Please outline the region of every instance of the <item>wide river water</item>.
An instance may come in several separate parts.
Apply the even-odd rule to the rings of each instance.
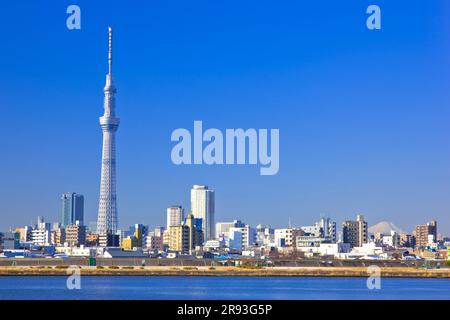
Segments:
[[[428,299],[433,300],[450,299],[450,279],[425,279],[409,278],[395,279],[389,278],[381,279],[381,290],[368,290],[365,278],[293,278],[282,278],[270,277],[266,278],[246,277],[242,278],[236,277],[146,277],[142,276],[130,277],[125,276],[107,277],[87,276],[81,277],[80,290],[68,290],[67,285],[67,278],[59,276],[38,277],[34,276],[13,276],[9,277],[0,277],[0,300],[10,299],[56,299],[60,300],[71,299],[148,299],[152,300],[175,299],[185,300],[246,299],[328,299]]]

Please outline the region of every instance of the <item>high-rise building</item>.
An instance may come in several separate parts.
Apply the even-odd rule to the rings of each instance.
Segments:
[[[348,220],[343,223],[343,242],[350,244],[350,247],[361,247],[363,244],[368,242],[368,225],[366,221],[364,221],[364,215],[358,215],[356,221],[352,221]]]
[[[80,194],[77,194],[73,192],[70,192],[61,194],[61,204],[62,208],[61,225],[62,227],[66,227],[68,225],[75,224],[76,221],[79,221],[81,225],[84,225],[84,196]]]
[[[194,185],[191,191],[191,211],[196,219],[202,219],[202,228],[204,237],[204,241],[206,241],[214,239],[215,233],[215,194],[214,190],[210,190],[207,186],[198,185]]]
[[[417,247],[424,247],[429,245],[437,240],[437,222],[435,221],[431,221],[424,225],[417,225],[413,233],[414,234],[416,243],[415,243]]]
[[[184,219],[184,210],[182,206],[172,206],[168,208],[167,209],[167,229],[171,226],[175,226],[180,225],[183,223]]]
[[[108,68],[108,73],[106,77],[106,84],[104,88],[104,114],[100,119],[100,123],[103,133],[102,167],[101,170],[101,181],[99,203],[97,227],[97,233],[101,235],[111,234],[115,234],[118,227],[118,218],[116,196],[116,157],[115,134],[119,126],[120,120],[115,113],[115,100],[116,88],[114,84],[112,73],[112,29],[110,26],[109,33]],[[103,240],[101,243],[104,244]]]

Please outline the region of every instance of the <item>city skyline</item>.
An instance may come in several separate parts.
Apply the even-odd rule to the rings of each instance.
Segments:
[[[402,230],[390,221],[384,220],[369,225],[362,214],[356,214],[356,220],[352,220],[350,216],[341,221],[335,221],[332,216],[322,215],[315,220],[314,225],[308,226],[311,221],[307,221],[294,225],[290,221],[286,224],[271,225],[259,223],[255,224],[250,224],[243,218],[216,220],[214,212],[215,202],[215,191],[204,185],[193,185],[190,190],[191,208],[185,212],[185,208],[181,205],[169,205],[164,214],[166,224],[154,224],[143,221],[125,226],[120,226],[114,234],[119,234],[138,225],[145,226],[147,231],[154,229],[169,230],[170,227],[184,225],[189,215],[196,220],[195,223],[203,226],[200,232],[210,235],[204,239],[205,241],[218,239],[217,225],[221,224],[226,225],[236,224],[240,227],[249,227],[256,230],[260,227],[266,229],[294,229],[314,234],[320,229],[324,236],[329,237],[334,242],[342,241],[348,243],[355,240],[358,246],[368,241],[370,235],[389,235],[389,231],[379,231],[389,229],[400,235],[413,235],[417,228],[430,225],[434,226],[434,234],[443,237],[448,237],[448,233],[437,231],[437,222],[433,219],[429,222],[414,225],[412,229]],[[60,218],[49,222],[44,216],[37,216],[37,223],[31,222],[25,225],[17,225],[9,229],[10,233],[17,228],[37,226],[47,220],[46,224],[50,227],[52,231],[69,226],[85,226],[90,233],[99,235],[96,222],[92,221],[84,223],[83,219],[78,219],[74,217],[84,217],[84,196],[73,192],[66,192],[61,195],[62,204]],[[363,232],[357,235],[359,240],[345,238],[346,229],[352,230],[357,229]],[[68,203],[73,212],[71,223],[65,224]],[[427,236],[422,236],[422,243],[427,241]],[[80,204],[73,199],[81,200]],[[426,234],[427,230],[419,232]],[[95,222],[95,229],[91,224]],[[208,222],[203,225],[204,220]],[[375,231],[370,231],[373,227]]]
[[[115,52],[120,58],[116,69],[120,76],[121,117],[126,119],[118,144],[121,227],[139,222],[164,226],[166,206],[176,202],[187,208],[190,200],[186,191],[194,184],[208,185],[219,192],[215,213],[217,222],[241,219],[250,224],[286,225],[289,220],[298,226],[326,215],[340,222],[361,212],[371,225],[383,220],[392,221],[406,231],[427,220],[438,219],[442,233],[449,234],[450,151],[449,140],[449,42],[435,34],[447,25],[445,14],[439,12],[444,3],[425,4],[420,8],[408,8],[408,14],[424,18],[412,25],[400,14],[405,9],[402,4],[384,4],[386,27],[377,36],[364,30],[364,17],[355,1],[324,9],[314,3],[299,7],[290,3],[276,10],[303,12],[302,19],[288,14],[283,21],[272,15],[270,5],[250,16],[238,14],[235,28],[226,28],[206,17],[220,8],[229,19],[236,4],[206,5],[198,15],[205,14],[204,20],[181,31],[180,24],[169,25],[156,15],[186,22],[183,3],[173,12],[164,4],[141,10],[152,17],[149,27],[140,19],[131,20],[121,16],[101,16],[95,21],[87,21],[78,33],[54,27],[58,22],[52,7],[47,14],[37,3],[31,6],[38,17],[52,16],[46,23],[12,3],[5,5],[37,27],[31,32],[6,16],[0,23],[0,29],[16,28],[16,35],[4,34],[5,45],[12,49],[2,53],[0,85],[5,89],[1,104],[4,120],[0,147],[9,156],[0,158],[2,200],[0,204],[0,229],[26,224],[39,214],[55,222],[60,216],[58,196],[67,189],[85,195],[85,222],[95,221],[98,204],[98,177],[101,142],[96,122],[100,109],[105,27],[111,23],[120,36]],[[191,126],[193,120],[203,120],[208,127],[279,127],[282,133],[280,152],[283,164],[277,177],[259,177],[252,166],[214,168],[206,166],[178,168],[170,162],[170,133],[174,128]],[[327,19],[339,27],[332,31],[322,30],[320,19]],[[88,12],[101,12],[102,1],[82,6]],[[260,24],[264,17],[276,19],[271,29]],[[192,35],[209,22],[212,27],[199,37]],[[30,46],[35,53],[30,59],[20,59]],[[313,38],[302,29],[319,28]],[[23,194],[29,195],[31,201],[20,201]],[[42,39],[39,32],[48,32],[48,39]],[[186,62],[185,53],[191,53],[192,59]],[[23,96],[23,86],[30,92]],[[19,148],[26,140],[27,148]],[[405,24],[410,29],[405,36]]]

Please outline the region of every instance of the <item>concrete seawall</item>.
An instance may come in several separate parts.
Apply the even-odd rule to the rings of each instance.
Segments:
[[[263,267],[258,268],[238,267],[169,267],[165,266],[161,267],[119,267],[115,266],[105,267],[93,267],[81,266],[81,275],[88,276],[206,276],[213,277],[217,276],[246,277],[369,277],[368,269],[364,267]],[[450,269],[426,269],[411,267],[381,268],[381,276],[392,278],[450,278]],[[68,266],[60,265],[61,266],[9,267],[0,267],[0,276],[67,276],[69,271]]]
[[[423,266],[424,262],[420,261],[384,260],[351,260],[317,259],[272,259],[269,261],[248,258],[236,260],[198,259],[163,259],[147,258],[143,259],[135,258],[97,258],[95,262],[96,266],[102,266],[106,267],[113,266],[134,266],[139,267],[143,265],[150,267],[207,267],[226,266],[230,267],[235,266],[235,261],[238,261],[243,264],[269,267],[366,267],[370,265],[374,265],[385,268],[394,267],[414,267],[419,268]],[[16,258],[0,259],[0,267],[17,266],[47,266],[70,265],[89,266],[89,259],[85,257],[72,257],[68,258]],[[436,266],[438,262],[433,261],[428,263],[430,267]],[[443,261],[439,263],[443,266]]]

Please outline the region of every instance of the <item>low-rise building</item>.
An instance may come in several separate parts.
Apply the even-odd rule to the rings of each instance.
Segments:
[[[163,237],[161,236],[156,236],[154,232],[152,232],[148,234],[146,238],[146,248],[151,251],[163,251],[164,249]]]
[[[86,246],[94,247],[99,245],[99,235],[95,233],[89,232],[86,236]]]
[[[103,252],[103,257],[106,258],[140,258],[144,259],[150,257],[147,255],[140,249],[125,251],[120,248],[114,248],[110,247],[112,248],[105,248]]]
[[[66,240],[66,233],[64,228],[59,227],[57,228],[51,232],[51,236],[52,240],[51,241],[54,245],[59,246],[65,245],[64,244]]]
[[[414,236],[410,234],[409,234],[404,233],[400,234],[400,246],[403,247],[414,248],[416,244],[415,242],[415,238]]]
[[[102,247],[120,247],[120,235],[116,234],[101,234],[103,235],[99,235],[99,246]]]
[[[0,251],[7,250],[16,250],[20,248],[20,234],[17,232],[3,232],[5,233],[0,233]]]
[[[262,247],[270,248],[271,247],[275,247],[275,244],[274,229],[264,226],[260,224],[256,228],[256,237],[255,241],[257,246]]]
[[[353,247],[351,253],[355,254],[366,255],[379,255],[381,254],[386,250],[382,247],[377,246],[374,242],[369,242],[371,243],[364,243],[362,246],[358,247]]]
[[[229,238],[229,232],[231,228],[241,228],[245,227],[245,223],[239,220],[235,220],[232,222],[222,222],[216,223],[216,225],[215,232],[216,230],[215,239],[223,238],[226,242]]]
[[[25,227],[16,229],[16,232],[19,232],[20,236],[20,242],[31,242],[32,240],[32,230],[33,228],[29,226],[25,226]]]
[[[340,254],[342,254],[350,252],[350,245],[346,243],[338,242],[340,243],[321,243],[317,246],[313,246],[307,247],[308,246],[301,247],[297,247],[297,250],[302,252],[320,255],[321,256],[330,256],[339,257]]]
[[[94,248],[86,247],[82,245],[78,247],[77,246],[71,247],[73,246],[66,246],[56,247],[55,249],[56,253],[61,254],[66,254],[67,256],[80,257],[94,257],[96,254],[96,249]]]
[[[303,236],[297,236],[296,239],[296,246],[297,248],[308,247],[318,247],[323,243],[331,243],[331,239],[327,237],[321,237],[305,235],[301,235]]]
[[[121,248],[124,250],[132,250],[135,246],[136,248],[136,239],[134,237],[130,236],[129,236],[126,238],[122,239]]]
[[[383,235],[382,238],[382,244],[388,247],[390,247],[395,248],[400,247],[400,235],[394,231],[393,232],[392,230],[390,235]]]

